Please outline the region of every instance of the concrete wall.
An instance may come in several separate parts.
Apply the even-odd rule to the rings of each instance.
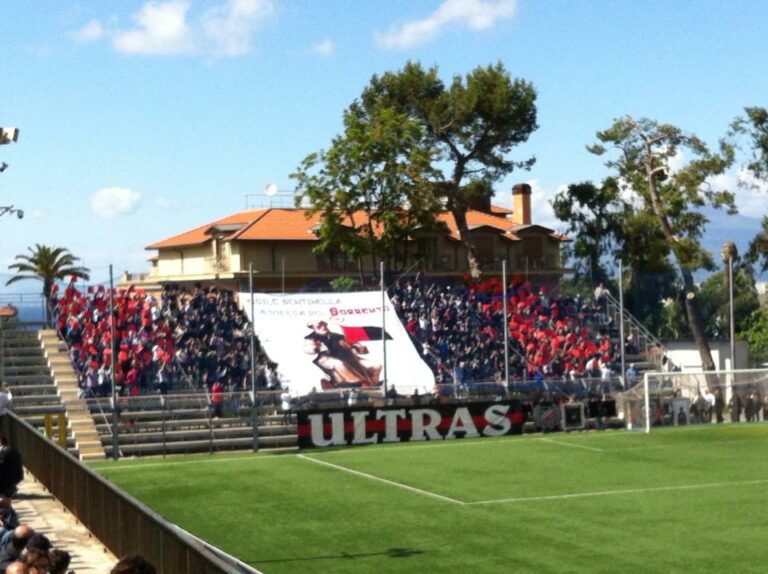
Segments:
[[[718,370],[746,369],[750,367],[748,345],[746,341],[736,341],[736,363],[734,367],[730,357],[730,343],[726,341],[710,341],[713,360]],[[699,353],[693,341],[672,341],[663,343],[669,351],[669,359],[684,371],[702,371],[702,365]]]

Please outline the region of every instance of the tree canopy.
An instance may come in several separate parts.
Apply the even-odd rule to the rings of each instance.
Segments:
[[[536,127],[536,92],[532,85],[524,80],[513,79],[501,63],[475,69],[465,76],[455,76],[448,86],[439,78],[437,66],[425,70],[419,63],[408,62],[402,70],[373,77],[361,95],[345,113],[345,133],[334,140],[329,151],[309,156],[298,170],[299,201],[308,200],[311,210],[322,211],[328,222],[328,238],[342,239],[334,230],[341,224],[322,195],[339,194],[357,196],[358,179],[333,176],[337,164],[351,166],[363,173],[375,172],[379,182],[390,177],[390,167],[384,163],[373,169],[378,160],[358,151],[357,145],[348,145],[350,137],[390,142],[389,153],[401,159],[400,167],[411,166],[406,172],[420,176],[409,180],[419,186],[418,195],[410,198],[406,211],[422,210],[426,216],[438,205],[443,205],[453,215],[467,252],[469,270],[475,277],[482,273],[465,217],[470,207],[490,204],[492,184],[515,169],[528,169],[534,162],[533,157],[517,161],[507,157],[514,147],[526,141]],[[314,179],[309,174],[313,168],[319,168],[320,178]],[[357,123],[356,131],[350,133],[350,122]],[[376,208],[389,206],[376,203]]]
[[[29,254],[21,254],[16,256],[16,262],[7,267],[17,273],[6,282],[6,286],[23,280],[33,279],[43,281],[43,294],[45,301],[49,303],[53,285],[55,281],[73,277],[89,280],[89,269],[75,264],[79,258],[75,257],[65,248],[36,244],[34,248],[28,247]],[[50,322],[50,309],[46,303],[46,315],[48,321]]]
[[[736,211],[733,192],[713,189],[709,183],[710,177],[722,174],[734,161],[733,147],[721,142],[719,152],[712,152],[704,142],[695,136],[684,133],[679,127],[644,118],[639,120],[627,116],[617,120],[606,130],[597,133],[598,143],[587,148],[593,154],[602,155],[613,149],[618,152],[614,159],[609,159],[605,164],[614,170],[624,190],[629,194],[639,215],[645,218],[651,233],[658,234],[666,243],[675,261],[682,278],[686,315],[705,369],[712,370],[715,366],[711,356],[700,308],[697,300],[693,272],[702,268],[711,270],[715,267],[712,257],[702,246],[701,239],[708,221],[700,209],[706,206],[725,209],[732,214]]]
[[[318,251],[339,249],[358,261],[366,255],[387,259],[404,258],[405,254],[399,253],[413,229],[435,227],[441,204],[429,190],[433,175],[431,150],[424,143],[424,133],[420,125],[392,108],[377,109],[369,113],[354,105],[344,114],[344,133],[334,138],[329,149],[307,156],[293,176],[297,181],[297,204],[309,202],[308,214],[320,213],[322,217],[318,233]]]

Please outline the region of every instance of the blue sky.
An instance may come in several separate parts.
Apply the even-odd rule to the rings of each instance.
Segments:
[[[606,173],[601,160],[584,151],[596,133],[624,114],[670,122],[714,144],[745,106],[768,106],[768,4],[762,1],[510,0],[173,0],[148,2],[141,0],[8,0],[0,8],[2,27],[0,126],[20,128],[19,142],[0,147],[0,160],[10,166],[0,177],[0,205],[13,205],[26,211],[23,221],[7,215],[0,219],[0,271],[34,243],[64,246],[83,259],[97,281],[106,279],[110,263],[116,272],[149,270],[147,244],[259,203],[265,186],[273,181],[283,193],[293,189],[289,175],[306,155],[325,147],[340,130],[343,110],[359,95],[373,75],[400,69],[408,59],[437,66],[445,79],[500,60],[514,76],[531,81],[538,91],[539,130],[512,154],[517,159],[537,156],[532,171],[514,173],[497,185],[497,203],[508,205],[511,185],[525,180],[534,186],[534,218],[555,227],[547,202],[560,186],[584,180],[599,181]],[[740,232],[755,228],[768,206],[768,194],[736,189],[737,169],[716,183],[738,192],[742,217],[733,222]]]

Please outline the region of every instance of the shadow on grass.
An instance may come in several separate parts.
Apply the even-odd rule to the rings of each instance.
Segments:
[[[323,560],[355,559],[382,556],[380,557],[399,558],[407,558],[425,553],[425,551],[405,548],[391,548],[382,552],[360,553],[352,553],[342,552],[335,554],[297,557],[277,559],[256,559],[250,556],[246,561],[252,564],[262,564]]]

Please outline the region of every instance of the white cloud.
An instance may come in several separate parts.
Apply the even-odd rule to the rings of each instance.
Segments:
[[[205,14],[201,20],[201,25],[206,39],[210,42],[213,52],[218,55],[236,56],[248,53],[251,49],[251,41],[255,33],[258,24],[273,12],[273,6],[271,0],[229,0],[226,4],[212,9]]]
[[[149,1],[133,16],[136,26],[132,29],[118,30],[113,33],[113,46],[117,51],[128,54],[160,55],[179,54],[208,54],[220,56],[239,56],[250,52],[252,42],[259,24],[273,12],[272,0],[229,0],[208,10],[198,17],[191,15],[191,0],[167,0],[163,1]]]
[[[333,55],[335,51],[335,45],[330,39],[326,39],[321,42],[311,47],[309,50],[310,53],[323,57],[329,57]]]
[[[25,218],[31,220],[39,220],[45,217],[46,213],[42,210],[38,209],[34,209],[29,212],[25,211]]]
[[[191,4],[186,0],[173,0],[166,2],[148,2],[133,17],[137,24],[137,28],[116,33],[113,44],[117,51],[130,54],[171,54],[190,53],[194,51],[194,44],[190,27],[187,21],[187,13]]]
[[[92,20],[86,24],[86,25],[72,33],[73,38],[78,42],[83,43],[89,43],[97,41],[104,37],[105,31],[103,26],[99,20]]]
[[[710,178],[708,182],[715,191],[730,191],[736,195],[735,203],[740,214],[750,217],[762,217],[766,212],[766,205],[768,205],[768,182],[758,180],[748,171],[742,168],[737,174],[723,174]]]
[[[431,42],[448,26],[466,26],[474,30],[484,30],[492,28],[498,21],[511,18],[515,15],[517,0],[444,0],[436,10],[423,19],[409,21],[392,26],[388,32],[374,34],[374,41],[381,47],[389,49],[404,49]]]
[[[111,218],[115,216],[132,212],[138,205],[140,201],[140,194],[127,188],[112,187],[110,188],[105,188],[93,194],[91,201],[91,208],[96,215],[103,218]]]

